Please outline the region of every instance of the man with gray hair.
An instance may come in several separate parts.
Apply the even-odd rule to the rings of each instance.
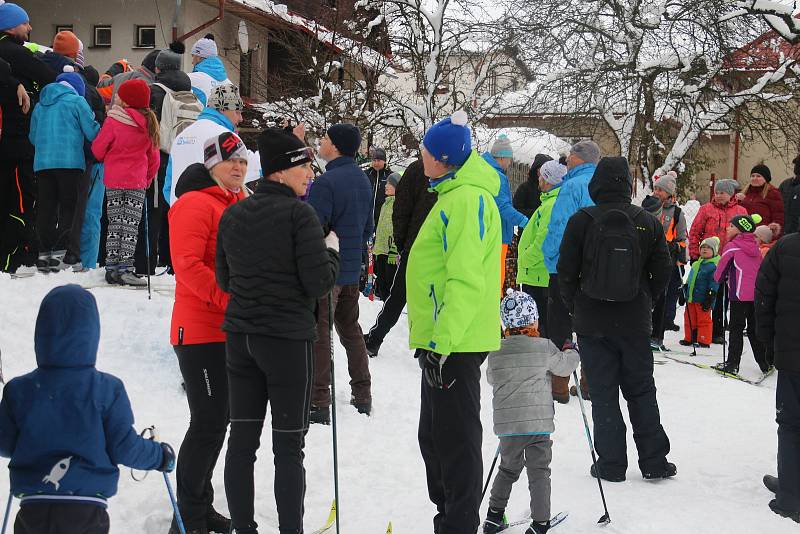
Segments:
[[[582,140],[572,146],[567,157],[566,165],[568,169],[553,207],[546,236],[542,248],[545,266],[550,276],[548,306],[548,337],[559,348],[572,339],[572,322],[569,312],[561,298],[558,281],[557,267],[561,242],[568,221],[579,209],[595,205],[588,192],[588,187],[600,158],[600,147],[592,140]],[[553,377],[553,398],[558,402],[564,404],[569,402],[569,378]],[[580,386],[585,398],[588,398],[588,386],[583,378]]]

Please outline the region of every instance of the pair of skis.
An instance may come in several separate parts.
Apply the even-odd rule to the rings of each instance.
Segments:
[[[337,508],[336,499],[332,503],[328,518],[324,526],[312,532],[312,534],[323,534],[329,531],[334,525],[336,518],[337,512]],[[392,524],[390,520],[385,534],[392,534]]]
[[[713,366],[697,362],[687,361],[662,353],[662,355],[670,360],[675,362],[693,366],[698,368],[712,370],[724,377],[734,379],[753,385],[758,386],[762,383],[774,372],[774,368],[772,368],[756,379],[749,379],[738,374],[726,372],[716,368]]]
[[[569,514],[568,512],[560,512],[550,519],[550,523],[549,530],[551,530],[566,520]],[[517,526],[527,525],[531,522],[531,518],[526,518],[516,521],[510,522],[503,528],[497,532],[501,532]]]

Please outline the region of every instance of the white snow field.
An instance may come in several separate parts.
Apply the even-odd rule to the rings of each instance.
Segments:
[[[767,506],[771,496],[761,483],[762,474],[775,473],[776,431],[774,408],[775,375],[758,387],[722,377],[712,371],[672,362],[654,367],[662,420],[673,446],[669,459],[677,464],[677,478],[649,483],[640,477],[630,430],[628,482],[603,484],[613,523],[603,529],[595,524],[603,512],[596,481],[589,476],[590,457],[577,399],[557,407],[552,468],[552,512],[569,511],[569,518],[553,533],[711,533],[716,534],[797,532],[797,524],[774,515]],[[336,346],[336,371],[339,435],[341,533],[346,534],[383,534],[391,520],[394,534],[431,533],[434,509],[427,497],[425,474],[416,439],[419,406],[420,370],[407,347],[407,328],[404,315],[385,342],[379,357],[370,361],[373,381],[374,416],[359,416],[348,403],[350,395],[344,350]],[[101,287],[91,289],[99,304],[102,332],[97,368],[122,378],[132,402],[138,430],[156,424],[163,439],[177,448],[188,425],[188,410],[181,388],[177,363],[168,341],[172,277],[153,278],[155,287],[164,288],[148,301],[146,291]],[[0,349],[6,380],[35,368],[33,330],[40,301],[50,288],[67,283],[103,286],[101,270],[80,274],[66,273],[12,280],[6,275],[0,276]],[[172,512],[161,474],[153,472],[142,482],[133,482],[129,469],[122,469],[118,495],[110,500],[112,533],[166,534]],[[333,497],[331,427],[313,425],[308,434],[306,450],[307,484],[305,524],[308,533],[324,525]],[[262,533],[278,532],[272,485],[273,473],[270,432],[264,432],[257,468],[257,519]],[[487,471],[498,442],[492,432],[491,390],[484,380],[482,402],[484,466]],[[511,521],[528,515],[528,492],[524,474],[513,490],[507,513]],[[226,513],[222,458],[215,473],[216,507]],[[368,329],[381,304],[362,299],[361,325]],[[741,373],[752,378],[759,375],[747,343]],[[715,346],[694,359],[713,364],[721,358],[721,347]],[[8,489],[7,459],[0,468],[0,495]],[[679,351],[677,333],[668,333],[667,345]],[[517,527],[507,532],[521,534],[526,527]]]

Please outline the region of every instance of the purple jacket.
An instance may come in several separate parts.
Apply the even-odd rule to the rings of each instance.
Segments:
[[[727,279],[728,293],[731,300],[750,302],[754,301],[755,282],[762,259],[757,240],[753,233],[740,233],[725,245],[714,276],[715,281],[720,282]]]

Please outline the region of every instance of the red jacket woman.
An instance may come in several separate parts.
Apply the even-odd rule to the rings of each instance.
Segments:
[[[783,229],[784,223],[784,211],[783,198],[779,190],[770,183],[772,178],[769,168],[764,164],[754,166],[751,172],[751,180],[741,193],[736,195],[737,199],[750,215],[757,214],[761,216],[763,225],[778,223]]]
[[[735,192],[735,183],[731,180],[719,180],[715,185],[715,192],[713,200],[703,205],[698,212],[692,224],[689,237],[689,254],[692,261],[699,259],[699,245],[705,239],[716,235],[720,240],[720,250],[727,241],[726,233],[730,220],[737,215],[747,215],[746,209],[741,206],[733,196]]]

